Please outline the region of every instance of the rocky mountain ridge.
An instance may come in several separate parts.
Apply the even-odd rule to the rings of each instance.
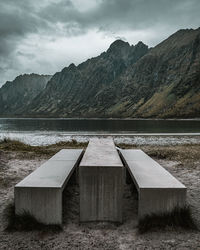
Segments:
[[[140,42],[134,46],[124,41],[118,40],[111,44],[107,51],[76,66],[72,64],[53,75],[44,88],[40,88],[37,94],[32,97],[26,105],[20,104],[20,108],[17,109],[16,116],[37,117],[112,117],[126,118],[129,117],[136,118],[140,117],[145,118],[183,118],[200,117],[200,28],[195,30],[191,29],[179,30],[168,38],[153,48],[148,49],[148,46]],[[0,106],[1,104],[1,93],[0,95]]]
[[[100,93],[109,86],[112,86],[113,81],[119,78],[129,66],[133,64],[148,52],[148,47],[144,44],[140,42],[134,46],[130,46],[128,43],[118,40],[110,46],[108,50],[97,57],[87,60],[76,67],[73,63],[60,72],[56,73],[48,83],[46,88],[38,95],[28,107],[29,113],[32,116],[54,116],[65,117],[72,116],[81,117],[88,116],[88,114],[84,114],[85,110],[92,108],[97,94]],[[97,116],[96,112],[93,114],[89,114],[89,116]]]

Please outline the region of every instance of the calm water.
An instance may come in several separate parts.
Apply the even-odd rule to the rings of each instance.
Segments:
[[[1,119],[0,117],[0,132],[7,131],[5,132],[18,131],[62,131],[72,133],[136,133],[200,133],[200,120],[140,120],[102,119]]]
[[[18,139],[36,145],[53,143],[62,140],[66,140],[70,139],[74,136],[80,140],[85,140],[86,136],[101,135],[126,136],[130,137],[139,136],[161,134],[167,135],[168,134],[174,134],[200,135],[200,120],[139,120],[105,119],[12,119],[0,118],[0,139],[7,137]]]

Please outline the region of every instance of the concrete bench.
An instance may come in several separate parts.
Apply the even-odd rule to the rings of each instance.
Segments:
[[[63,149],[56,154],[15,186],[15,210],[16,214],[21,214],[25,211],[28,212],[40,221],[46,224],[62,224],[62,193],[70,177],[75,169],[81,158],[83,151],[82,149]]]
[[[141,150],[120,150],[120,153],[125,164],[133,180],[138,191],[139,196],[138,198],[139,200],[138,211],[139,219],[147,215],[159,213],[170,212],[176,207],[184,207],[186,200],[186,187],[155,161],[146,154]]]
[[[97,139],[95,138],[90,140],[88,146],[80,164],[79,169],[80,198],[80,221],[113,221],[122,222],[122,199],[123,195],[124,173],[124,167],[119,156],[112,139]]]

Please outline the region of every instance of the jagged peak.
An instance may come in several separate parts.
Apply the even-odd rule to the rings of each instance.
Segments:
[[[64,72],[76,70],[77,67],[76,66],[74,63],[71,63],[68,67],[64,67],[61,72]]]
[[[116,40],[112,43],[107,51],[109,52],[117,50],[124,48],[126,48],[130,47],[129,43],[124,41],[120,39]]]
[[[140,41],[134,46],[137,47],[149,47],[141,41]]]
[[[76,65],[73,63],[72,63],[67,67],[70,69],[76,68]]]

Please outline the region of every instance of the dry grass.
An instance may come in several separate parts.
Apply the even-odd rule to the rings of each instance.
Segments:
[[[6,228],[4,229],[7,231],[47,231],[58,232],[62,230],[62,227],[58,225],[46,225],[40,222],[36,219],[29,213],[25,211],[20,215],[16,215],[15,212],[15,208],[14,203],[11,203],[5,208],[4,213],[6,218],[7,224]]]
[[[32,146],[24,143],[17,140],[13,140],[6,138],[4,138],[4,139],[0,141],[0,150],[4,151],[5,152],[13,152],[20,153],[23,157],[24,158],[29,158],[32,156],[36,156],[45,155],[49,156],[53,155],[63,148],[85,148],[87,145],[87,143],[80,143],[75,140],[73,140],[65,142],[60,142],[55,144],[44,146]]]
[[[186,160],[195,161],[200,161],[200,144],[183,145],[163,146],[141,146],[139,147],[135,145],[121,144],[118,145],[118,146],[123,149],[134,149],[139,148],[141,149],[150,156],[159,159],[163,159],[179,161],[188,161]]]
[[[117,146],[123,149],[133,149],[140,148],[150,156],[160,159],[174,160],[178,161],[187,160],[200,161],[200,144],[183,145],[163,146],[151,146],[153,145],[147,146],[141,146],[126,144],[117,144]],[[31,153],[37,155],[52,155],[64,148],[86,148],[88,143],[81,143],[74,140],[63,142],[58,142],[58,143],[45,146],[32,146],[19,141],[6,138],[0,141],[0,150],[7,152],[11,151],[12,152],[27,153]]]
[[[138,227],[139,233],[145,233],[149,231],[158,230],[164,229],[169,227],[173,229],[182,228],[188,230],[198,230],[198,229],[191,215],[191,213],[190,209],[187,205],[185,208],[175,208],[171,213],[155,214],[145,216],[143,219],[139,220]]]
[[[162,159],[178,161],[183,162],[189,161],[191,162],[200,161],[200,144],[183,145],[163,146],[156,146],[158,145],[153,146],[151,145],[141,146],[125,144],[117,144],[117,146],[123,149],[134,149],[139,148],[141,149],[150,156],[158,159]],[[9,152],[13,152],[18,153],[19,158],[21,154],[22,158],[30,158],[36,156],[52,156],[60,150],[64,148],[86,148],[88,143],[81,143],[74,140],[63,142],[59,142],[55,144],[44,146],[32,146],[16,140],[11,140],[6,138],[0,141],[0,151]]]

